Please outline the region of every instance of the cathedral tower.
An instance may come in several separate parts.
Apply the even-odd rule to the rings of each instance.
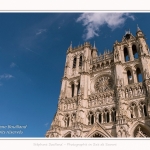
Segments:
[[[113,46],[113,51],[105,51],[103,55],[98,56],[96,47],[94,42],[94,46],[87,42],[75,48],[72,48],[72,42],[67,51],[66,62],[65,64],[64,75],[62,79],[61,89],[59,98],[58,107],[56,114],[50,128],[46,133],[46,137],[150,137],[150,61],[150,54],[148,46],[145,39],[144,33],[137,27],[136,36],[133,36],[131,32],[126,30],[125,34],[120,42],[116,41]]]

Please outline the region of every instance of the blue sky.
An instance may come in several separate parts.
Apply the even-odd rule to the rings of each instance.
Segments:
[[[126,30],[130,29],[131,33],[135,36],[137,25],[137,23],[146,36],[148,45],[150,45],[150,13],[76,13],[0,13],[0,104],[0,137],[44,137],[46,132],[49,128],[57,108],[58,99],[61,85],[61,79],[63,76],[66,56],[66,52],[72,40],[73,47],[88,41],[93,45],[94,41],[99,52],[102,53],[106,49],[112,50],[113,44],[116,40],[120,41],[124,35]],[[8,134],[8,131],[20,131],[20,129],[3,129],[1,126],[6,126],[8,125],[17,126],[15,125],[26,126],[26,129],[21,129],[23,133],[21,134]],[[2,131],[4,131],[2,135]]]

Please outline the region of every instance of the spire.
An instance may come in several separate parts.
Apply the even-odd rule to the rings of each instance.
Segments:
[[[70,49],[72,49],[72,42],[71,40]]]
[[[141,31],[137,23],[137,32],[140,31]]]
[[[94,47],[92,48],[96,49],[95,44],[95,40],[94,42]]]

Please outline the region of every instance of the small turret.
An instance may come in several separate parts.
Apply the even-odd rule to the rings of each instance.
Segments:
[[[143,37],[144,39],[144,35],[141,29],[140,29],[138,25],[137,26],[137,32],[136,33],[137,37]]]
[[[97,49],[95,45],[95,40],[94,43],[94,47],[92,49],[92,58],[96,58],[97,56]]]

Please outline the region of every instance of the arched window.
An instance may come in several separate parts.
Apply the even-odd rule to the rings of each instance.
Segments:
[[[79,61],[79,66],[82,66],[82,56],[80,56]]]
[[[80,81],[77,86],[77,96],[80,92]]]
[[[72,97],[74,97],[74,84],[72,84],[71,87],[72,93]]]
[[[147,116],[146,106],[144,104],[144,115]]]
[[[91,118],[91,124],[94,124],[94,115],[92,115]]]
[[[135,45],[132,45],[132,49],[133,55],[135,59],[138,59],[138,54],[137,49]]]
[[[73,61],[73,68],[76,68],[76,56]]]
[[[128,50],[125,46],[124,51],[124,56],[125,62],[129,61],[129,57]]]
[[[93,112],[89,112],[89,116],[88,117],[89,121],[89,125],[93,125],[94,123],[94,116]]]
[[[109,122],[109,112],[107,112],[107,122]]]
[[[137,78],[138,82],[142,82],[143,81],[141,71],[138,67],[136,70]]]
[[[95,71],[96,68],[95,65],[91,68]]]
[[[111,114],[111,117],[113,122],[116,122],[116,111],[113,107]]]
[[[116,109],[114,112],[114,122],[116,122]]]
[[[96,138],[103,138],[104,136],[99,133],[96,133],[91,137]]]
[[[101,112],[98,116],[98,119],[99,123],[103,123],[102,122]]]
[[[133,83],[133,79],[130,71],[128,70],[127,72],[128,84],[132,84]]]
[[[97,67],[98,70],[100,68],[100,64],[98,64]]]
[[[69,125],[69,121],[70,121],[68,116],[67,121],[67,128]]]
[[[104,115],[104,122],[107,123],[110,121],[109,118],[110,120],[109,115],[109,111],[107,110],[105,110]]]

